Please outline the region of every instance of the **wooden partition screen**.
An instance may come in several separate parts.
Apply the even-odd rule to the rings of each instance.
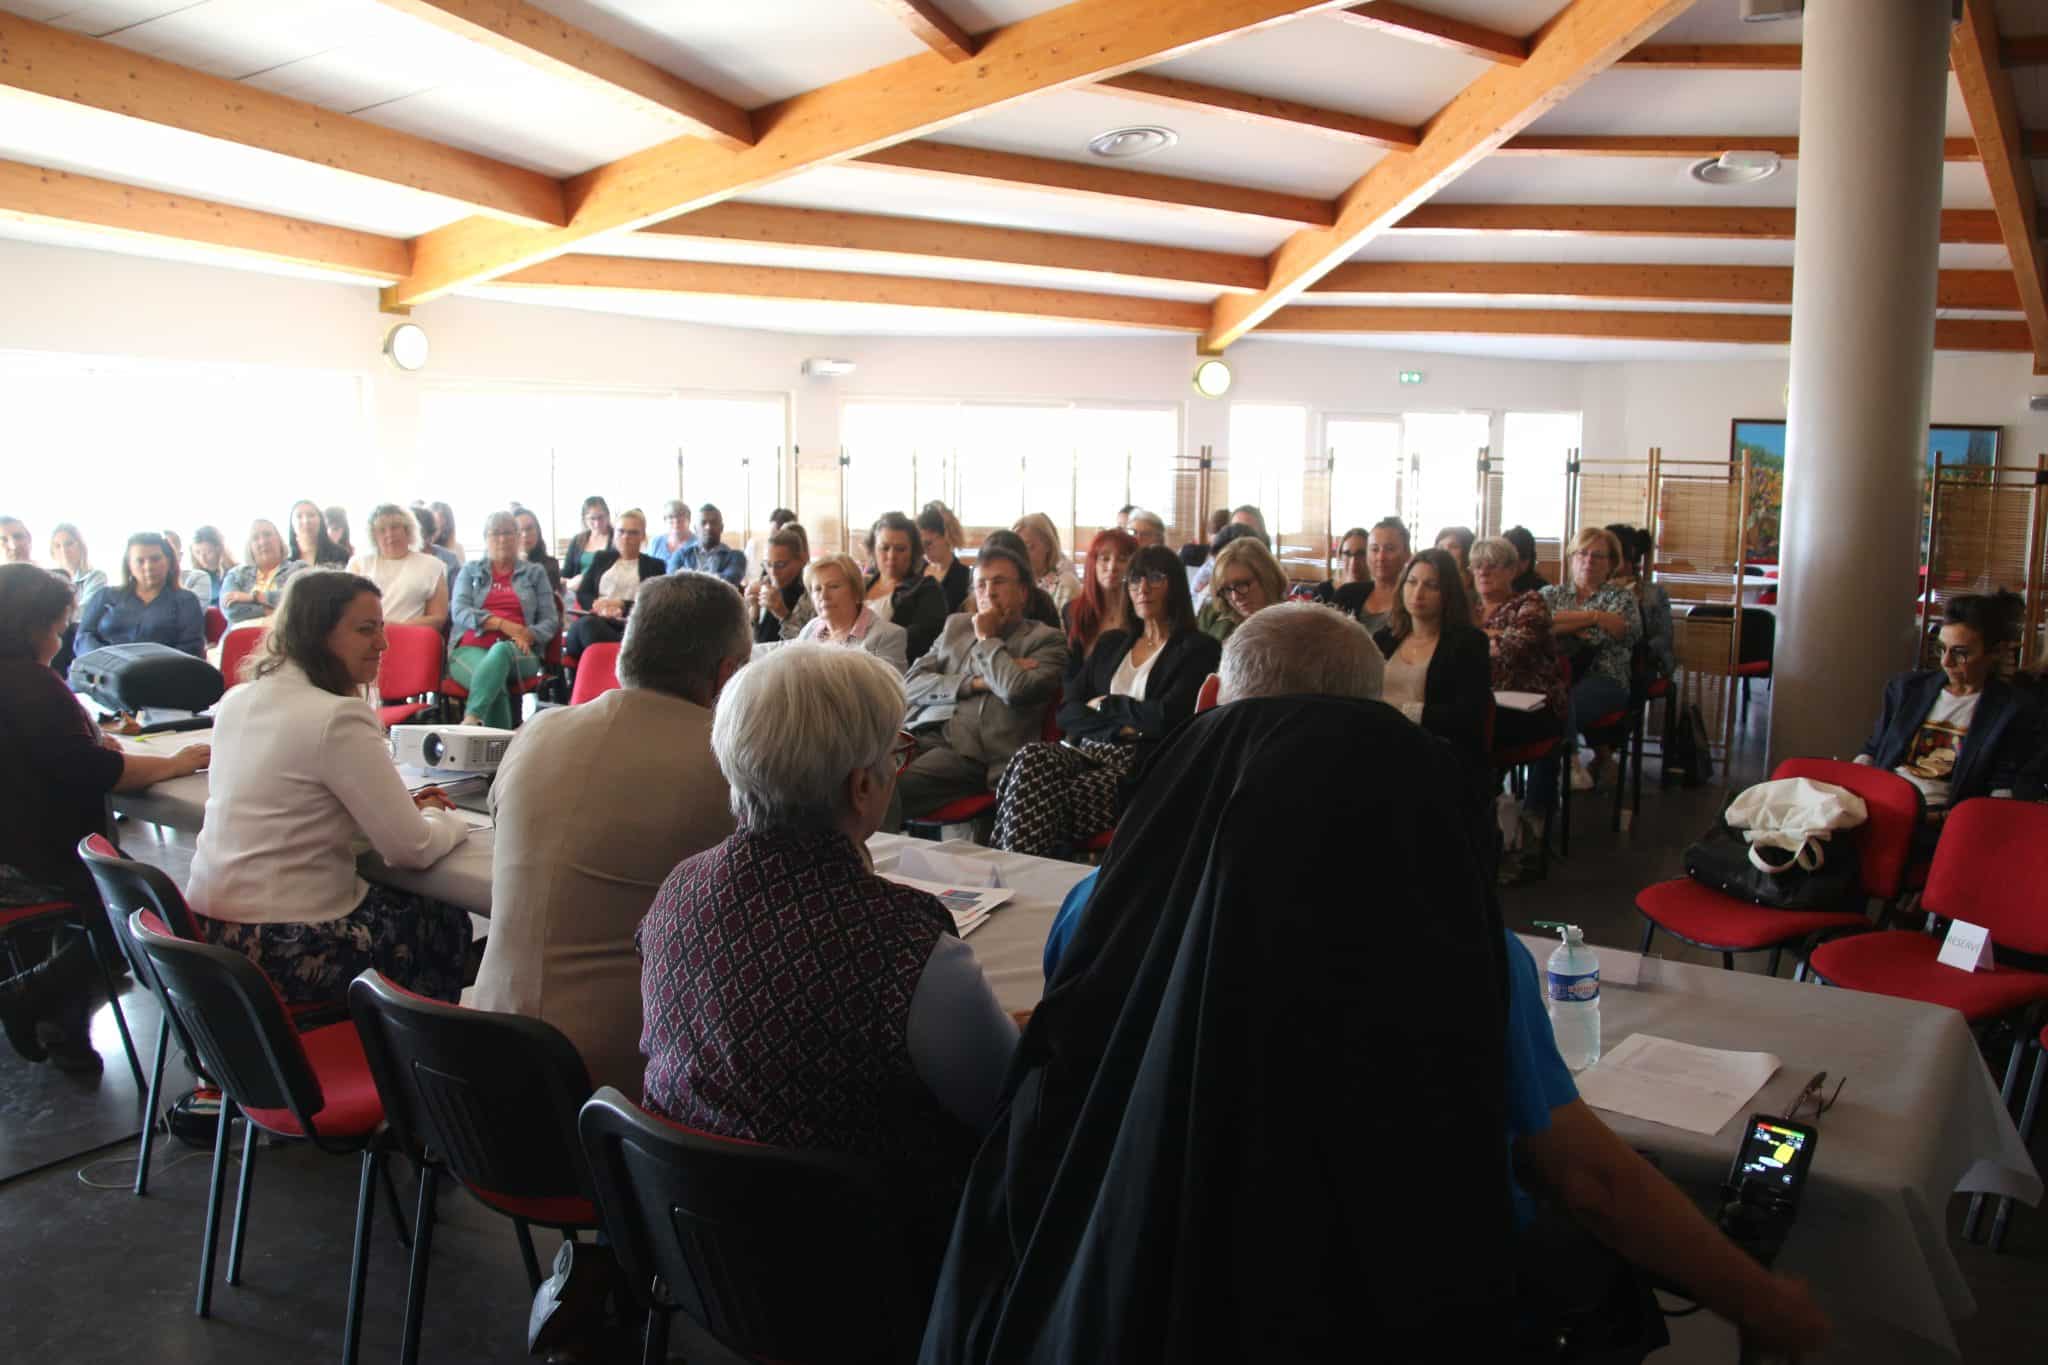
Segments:
[[[1562,545],[1568,545],[1582,529],[1615,524],[1646,526],[1652,518],[1655,485],[1661,452],[1653,447],[1645,461],[1585,459],[1576,447],[1567,455],[1565,497],[1566,511]]]
[[[1665,588],[1674,606],[1674,646],[1678,661],[1677,706],[1697,706],[1724,775],[1733,739],[1737,693],[1736,665],[1739,659],[1742,564],[1744,559],[1749,460],[1667,461],[1656,455],[1653,491],[1655,560],[1651,568],[1653,580]],[[1701,607],[1718,609],[1702,615],[1694,609]]]
[[[2048,455],[2043,455],[2033,467],[1948,465],[1937,455],[1929,504],[1928,563],[1919,608],[1920,667],[1938,665],[1937,633],[1949,599],[1962,595],[2011,590],[2024,599],[2024,627],[2009,665],[2030,662],[2041,656],[2044,607],[2044,523],[2048,520]]]
[[[806,450],[799,445],[795,454],[795,501],[793,506],[806,530],[814,554],[837,552],[848,549],[843,471],[847,458],[841,448]]]

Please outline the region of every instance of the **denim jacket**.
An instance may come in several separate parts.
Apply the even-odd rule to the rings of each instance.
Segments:
[[[547,645],[559,629],[558,611],[552,587],[545,568],[536,561],[520,560],[513,565],[512,585],[520,604],[524,623],[533,633],[536,652]],[[455,640],[459,642],[464,633],[481,629],[485,615],[484,601],[491,588],[491,574],[487,559],[467,562],[456,577],[451,604],[451,616]]]

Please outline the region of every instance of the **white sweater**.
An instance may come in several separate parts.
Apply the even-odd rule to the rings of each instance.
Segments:
[[[315,687],[301,670],[289,664],[275,674],[230,690],[216,710],[208,800],[186,895],[194,911],[209,918],[244,923],[326,922],[349,915],[368,891],[356,870],[354,840],[362,836],[392,867],[424,869],[459,845],[469,826],[446,812],[417,810],[392,760],[388,743],[369,705],[356,696],[338,696]]]

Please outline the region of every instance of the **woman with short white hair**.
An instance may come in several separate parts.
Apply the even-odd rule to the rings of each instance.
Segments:
[[[865,580],[851,556],[841,553],[812,559],[803,570],[803,583],[810,595],[816,615],[796,636],[801,642],[860,648],[889,664],[900,676],[908,667],[908,636],[905,628],[883,619],[863,598]]]
[[[442,632],[449,620],[449,583],[441,561],[417,548],[415,539],[416,521],[406,509],[387,502],[376,507],[370,514],[368,529],[373,549],[354,556],[347,571],[374,581],[382,592],[386,625],[423,625]]]
[[[718,696],[711,743],[740,826],[727,840],[681,863],[666,880],[639,928],[646,1067],[643,1104],[658,1115],[713,1134],[787,1148],[819,1149],[870,1159],[882,1168],[913,1231],[913,1255],[934,1275],[969,1163],[994,1114],[1017,1034],[939,900],[876,875],[865,845],[887,810],[903,750],[898,737],[906,698],[892,669],[862,652],[796,642],[738,671]]]

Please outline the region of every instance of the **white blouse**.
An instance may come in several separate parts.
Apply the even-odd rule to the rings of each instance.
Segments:
[[[415,552],[394,560],[373,551],[357,554],[348,565],[349,572],[368,578],[377,584],[383,596],[382,607],[385,620],[393,622],[409,621],[423,615],[436,590],[447,580],[442,562],[427,553]]]
[[[614,562],[605,572],[600,581],[597,597],[612,598],[629,603],[635,600],[638,591],[644,580],[641,576],[638,559],[630,561],[621,559]]]
[[[1131,652],[1127,652],[1115,671],[1110,684],[1111,695],[1125,696],[1137,701],[1144,701],[1150,671],[1166,650],[1162,646],[1152,652],[1142,665],[1133,665]]]

